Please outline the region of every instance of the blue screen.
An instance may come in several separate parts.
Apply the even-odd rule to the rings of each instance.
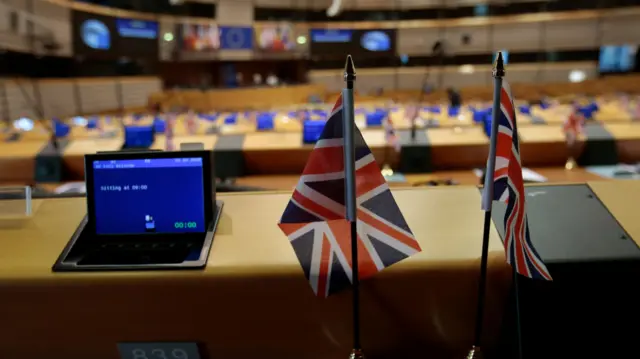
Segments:
[[[325,29],[311,29],[310,32],[312,42],[321,43],[346,43],[351,42],[352,36],[352,30]]]
[[[203,168],[202,158],[164,158],[158,159],[108,160],[93,162],[94,202],[96,234],[102,235],[160,233],[205,232]]]
[[[600,72],[625,72],[633,70],[635,66],[635,60],[637,48],[636,46],[630,46],[605,46],[601,47],[599,59]]]
[[[147,21],[128,19],[116,19],[116,25],[117,29],[120,36],[130,38],[155,39],[157,38],[158,30],[158,23],[153,21]]]
[[[253,28],[249,27],[225,27],[223,26],[219,28],[220,34],[220,49],[253,49]]]
[[[391,48],[391,40],[388,34],[382,31],[371,31],[364,34],[361,39],[361,46],[367,50],[376,52],[381,51],[389,51]]]

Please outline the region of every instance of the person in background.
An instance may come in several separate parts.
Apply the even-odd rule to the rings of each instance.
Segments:
[[[462,103],[461,102],[461,97],[458,91],[452,88],[448,88],[447,91],[450,107],[460,107]]]

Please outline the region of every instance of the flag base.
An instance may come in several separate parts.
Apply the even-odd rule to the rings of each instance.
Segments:
[[[475,347],[475,345],[469,352],[466,358],[467,359],[482,359],[483,357],[481,353],[481,351],[479,347]]]
[[[573,158],[574,157],[570,157],[567,161],[565,165],[565,169],[568,170],[572,170],[577,167],[577,163],[576,162]]]
[[[364,359],[364,355],[363,351],[358,349],[353,349],[349,357],[349,359]]]

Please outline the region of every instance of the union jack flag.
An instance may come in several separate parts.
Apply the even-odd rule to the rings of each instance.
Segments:
[[[343,148],[343,113],[341,96],[335,105],[320,137],[311,153],[302,175],[282,216],[279,226],[289,239],[305,274],[315,294],[320,297],[325,297],[349,286],[352,280],[352,262],[350,224],[345,218],[345,182]],[[366,279],[387,267],[417,253],[421,250],[394,199],[369,148],[366,144],[359,130],[355,127],[355,139],[357,218],[359,278]]]
[[[507,262],[514,267],[518,273],[529,278],[552,280],[548,270],[531,242],[525,204],[525,196],[516,119],[515,107],[508,82],[504,81],[500,96],[501,107],[498,118],[498,133],[496,141],[496,156],[494,178],[494,196],[493,200],[507,203],[507,208],[504,219],[504,242]]]

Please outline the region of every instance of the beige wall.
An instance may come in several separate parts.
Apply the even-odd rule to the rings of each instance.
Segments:
[[[0,79],[0,86],[4,86],[6,99],[0,99],[0,117],[6,113],[13,119],[23,116],[37,118],[36,112],[33,108],[33,104],[38,102],[36,87],[40,90],[40,104],[46,118],[72,116],[81,113],[88,114],[119,109],[121,106],[126,109],[147,106],[148,99],[151,94],[162,90],[160,79],[152,77],[132,77],[130,78],[82,78],[74,79],[26,80]],[[122,88],[122,96],[118,96],[118,88]],[[8,105],[7,109],[3,108],[4,104]],[[122,98],[122,104],[118,101]]]
[[[640,44],[640,15],[624,16],[613,14],[602,19],[585,19],[538,22],[513,23],[437,28],[406,28],[398,30],[398,37],[397,50],[399,54],[418,55],[430,54],[433,43],[443,39],[450,54],[460,54],[487,53],[503,49],[513,52],[522,51],[589,49],[595,49],[601,45],[614,44]],[[461,38],[463,34],[470,34],[472,38],[470,45],[461,45]]]
[[[71,23],[71,10],[66,7],[62,7],[58,5],[40,0],[4,0],[4,2],[0,2],[0,46],[14,51],[27,52],[31,52],[39,54],[44,54],[47,52],[40,46],[33,47],[28,39],[28,26],[27,24],[30,20],[34,25],[34,35],[43,35],[52,34],[61,47],[61,48],[52,55],[61,56],[72,56]],[[18,19],[18,29],[11,29],[9,19],[12,12],[17,13]]]
[[[597,78],[597,64],[593,62],[578,62],[571,63],[512,64],[508,66],[506,78],[512,83],[536,83],[569,82],[569,73],[574,70],[583,71],[588,79]],[[363,69],[357,70],[356,90],[364,94],[372,92],[381,87],[387,90],[415,90],[421,88],[428,69],[423,67],[403,68]],[[445,67],[441,69],[437,68],[429,68],[429,82],[436,85],[441,81],[443,87],[452,87],[456,88],[478,86],[491,86],[491,68],[488,64],[480,66],[473,66],[473,73],[462,73],[460,67],[454,66]],[[339,92],[344,86],[342,70],[310,71],[309,78],[312,83],[324,85],[329,92]]]

